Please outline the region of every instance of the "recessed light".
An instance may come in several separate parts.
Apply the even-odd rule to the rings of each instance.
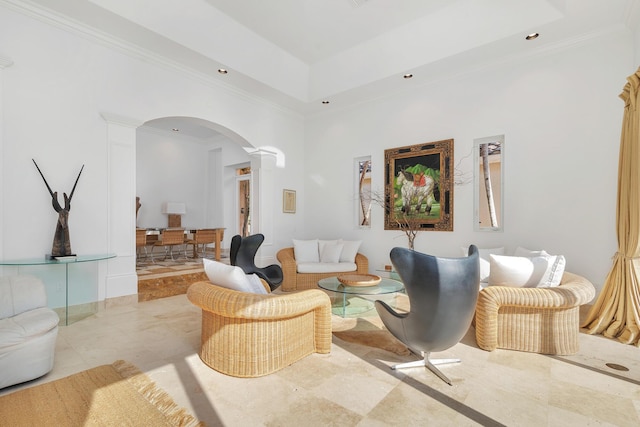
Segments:
[[[530,34],[525,37],[527,41],[528,40],[533,40],[539,37],[539,33],[535,32]]]
[[[218,73],[222,74],[226,74],[229,72],[226,70],[227,69],[221,68],[217,70],[218,72]]]
[[[409,73],[407,73],[403,75],[404,80],[405,79],[409,79],[413,77],[413,74]]]
[[[322,104],[326,104],[325,105],[330,103],[331,102],[327,100],[323,100],[322,103]]]
[[[179,132],[179,129],[177,128],[172,128],[171,130],[174,132]]]

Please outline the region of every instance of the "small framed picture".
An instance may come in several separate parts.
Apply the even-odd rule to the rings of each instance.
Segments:
[[[283,189],[283,213],[296,213],[296,194],[295,190]]]

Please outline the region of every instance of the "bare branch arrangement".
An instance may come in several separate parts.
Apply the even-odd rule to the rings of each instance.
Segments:
[[[402,216],[395,215],[394,218],[400,230],[404,232],[408,240],[409,249],[414,250],[414,241],[417,234],[421,229],[419,220],[415,220],[408,216],[406,212],[402,212]],[[379,191],[372,191],[371,196],[371,203],[386,209],[387,204],[385,202],[385,195]]]

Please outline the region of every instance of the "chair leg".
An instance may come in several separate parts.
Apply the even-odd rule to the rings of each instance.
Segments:
[[[142,257],[141,252],[140,248],[139,247],[136,250],[136,265],[139,265],[141,262]],[[147,247],[145,246],[142,247],[144,250],[144,259],[147,260],[149,256],[148,254]]]
[[[201,255],[199,255],[203,258],[207,258],[207,245],[205,242],[201,247]]]
[[[437,359],[429,360],[429,353],[422,352],[424,358],[421,360],[410,362],[394,365],[390,368],[394,370],[417,367],[426,367],[450,386],[452,383],[447,376],[444,375],[436,366],[438,365],[455,363],[459,363],[462,361],[457,358],[441,359]]]
[[[152,263],[156,264],[156,260],[154,256],[154,250],[155,246],[152,246],[151,251],[151,257]],[[166,259],[166,246],[165,248],[165,258],[163,258],[163,260]]]

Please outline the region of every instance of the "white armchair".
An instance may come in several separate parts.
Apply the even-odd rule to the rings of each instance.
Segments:
[[[37,378],[49,372],[53,368],[55,347],[58,330],[59,317],[54,311],[47,307],[47,299],[44,284],[36,276],[20,276],[0,277],[0,389],[9,386]]]

